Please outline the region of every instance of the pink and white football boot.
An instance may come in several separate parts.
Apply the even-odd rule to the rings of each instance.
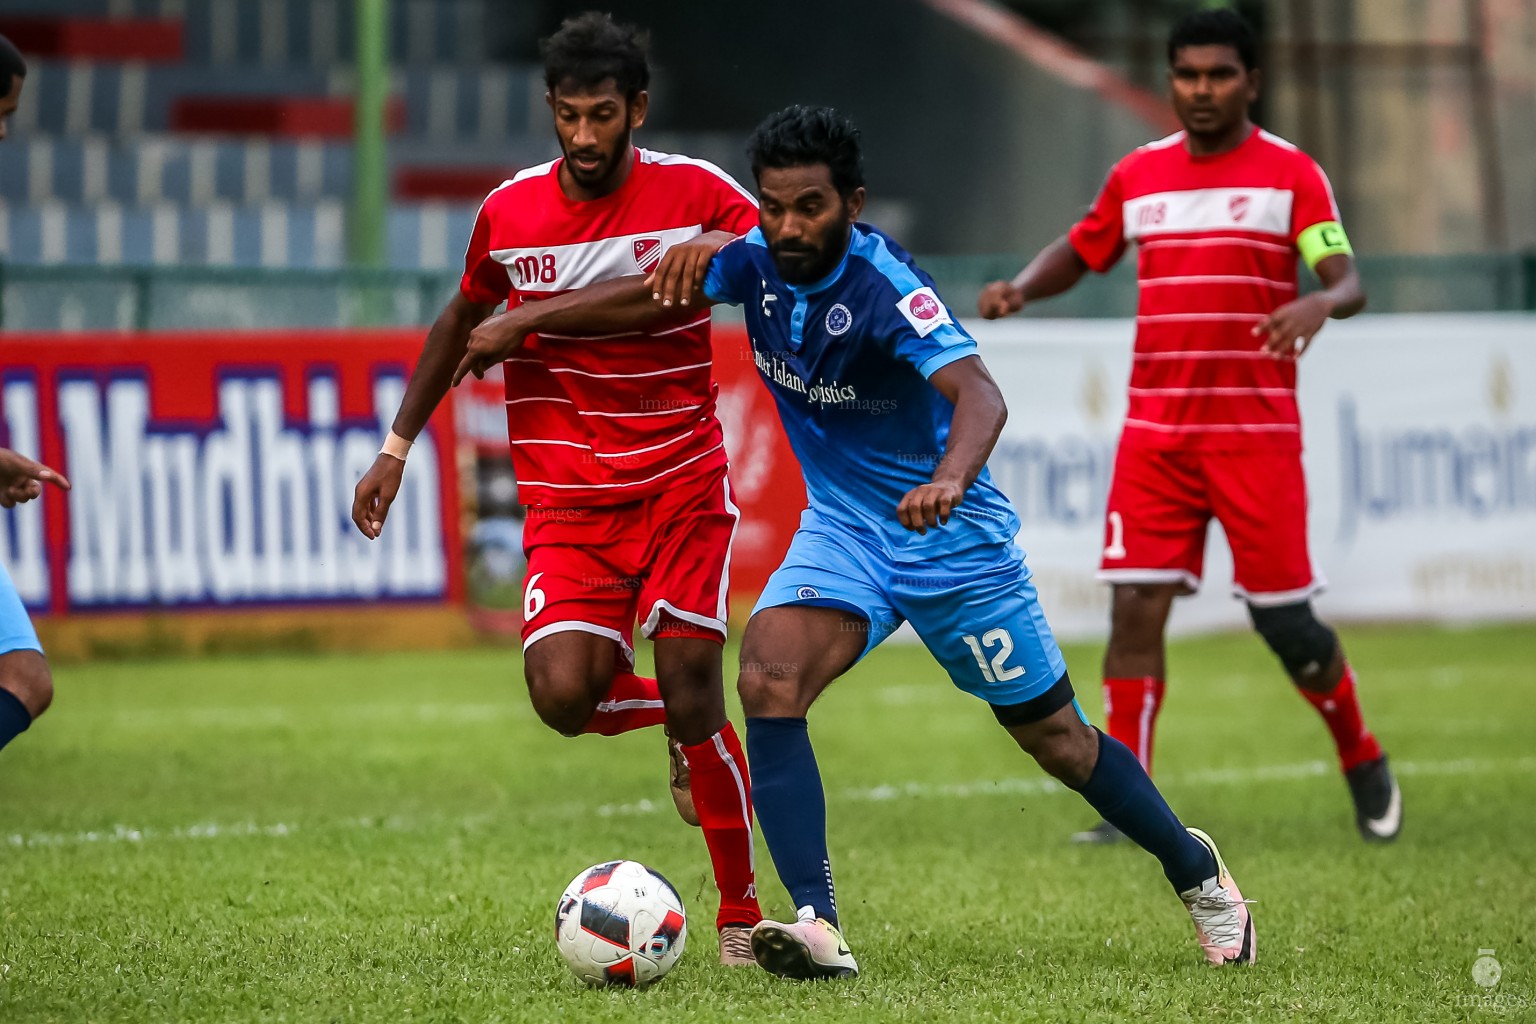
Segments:
[[[857,976],[858,966],[838,928],[824,919],[816,917],[813,909],[808,906],[800,909],[798,921],[788,924],[764,920],[754,927],[751,934],[752,951],[758,965],[776,976],[797,980],[811,980]]]
[[[1208,849],[1216,863],[1217,873],[1199,886],[1179,893],[1192,919],[1198,939],[1206,959],[1211,965],[1250,964],[1256,960],[1256,939],[1254,926],[1248,908],[1249,901],[1244,900],[1214,842],[1207,834],[1197,828],[1187,828],[1188,832]]]

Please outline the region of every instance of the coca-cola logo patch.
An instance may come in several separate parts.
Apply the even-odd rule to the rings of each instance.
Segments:
[[[925,337],[940,326],[953,322],[946,308],[931,287],[921,287],[902,297],[898,304],[899,311],[920,337]]]
[[[940,309],[937,299],[930,295],[919,293],[912,298],[908,307],[914,316],[921,320],[930,320],[937,316]]]

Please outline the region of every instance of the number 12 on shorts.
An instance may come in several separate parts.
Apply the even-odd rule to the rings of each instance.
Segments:
[[[961,637],[970,649],[986,682],[990,683],[1010,681],[1024,675],[1027,671],[1024,666],[1009,666],[1005,663],[1014,651],[1014,642],[1009,631],[1003,628],[995,628],[982,634],[980,641],[974,634]],[[988,659],[988,650],[997,647],[996,653]]]

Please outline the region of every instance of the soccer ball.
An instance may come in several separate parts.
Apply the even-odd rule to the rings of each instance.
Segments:
[[[584,870],[565,889],[556,908],[555,923],[557,946],[573,973],[588,984],[639,987],[660,979],[676,964],[684,949],[686,934],[685,908],[674,887],[662,875],[635,861],[611,861]]]

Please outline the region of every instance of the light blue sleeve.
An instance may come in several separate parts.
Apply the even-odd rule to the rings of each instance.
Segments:
[[[876,236],[872,241],[870,260],[890,288],[880,305],[879,316],[895,356],[910,363],[926,378],[946,365],[976,353],[977,347],[974,341],[956,322],[937,292],[932,278],[906,259],[899,258],[886,246],[883,238]]]
[[[705,296],[712,301],[732,305],[740,305],[744,301],[745,289],[752,279],[753,271],[745,238],[738,238],[725,246],[711,259],[703,289]]]
[[[925,378],[930,377],[941,368],[966,357],[977,354],[976,342],[962,328],[954,324],[943,324],[924,337],[909,328],[897,338],[896,352],[898,356],[913,364]]]

